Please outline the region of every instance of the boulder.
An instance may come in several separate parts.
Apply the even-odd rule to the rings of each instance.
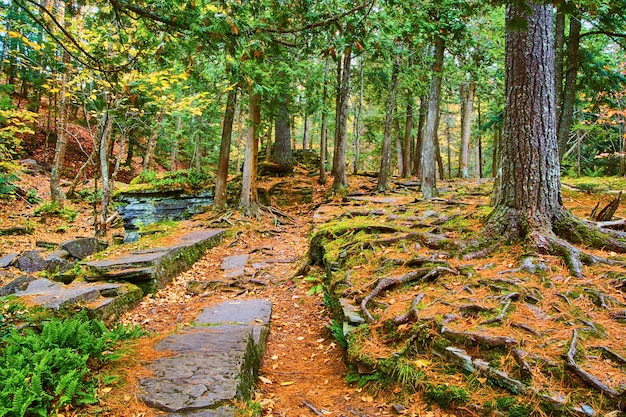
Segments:
[[[107,243],[95,238],[87,238],[83,237],[70,240],[63,242],[60,246],[60,248],[68,252],[72,256],[81,260],[107,248]]]
[[[21,271],[29,273],[41,271],[46,269],[49,262],[44,259],[41,255],[41,250],[31,250],[23,253],[17,260],[17,266]]]

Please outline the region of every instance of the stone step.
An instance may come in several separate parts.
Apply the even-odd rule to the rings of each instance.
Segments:
[[[168,417],[232,417],[235,410],[233,402],[238,399],[246,400],[250,398],[257,376],[268,333],[271,313],[271,301],[263,299],[251,299],[247,300],[230,300],[204,310],[196,319],[193,325],[170,336],[160,342],[154,347],[158,350],[167,350],[175,354],[154,361],[148,367],[154,376],[140,380],[139,385],[142,390],[139,396],[147,405],[169,413]]]
[[[207,230],[193,231],[179,237],[168,246],[135,251],[129,254],[83,263],[86,267],[90,269],[90,273],[85,277],[88,281],[115,280],[123,280],[135,283],[146,293],[154,292],[162,288],[177,275],[191,267],[205,252],[209,248],[218,245],[225,233],[225,229],[209,229]]]

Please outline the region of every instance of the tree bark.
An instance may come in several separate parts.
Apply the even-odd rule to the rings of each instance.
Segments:
[[[260,96],[253,91],[252,85],[249,89],[250,102],[249,105],[249,122],[248,133],[246,142],[245,155],[242,177],[242,189],[239,207],[245,215],[250,215],[255,214],[258,208],[258,196],[256,186],[256,181],[258,149],[258,133],[261,119],[260,112]]]
[[[475,81],[470,73],[470,80],[462,84],[461,91],[462,100],[461,107],[461,111],[462,115],[461,120],[461,144],[458,176],[461,178],[469,178],[469,154],[471,130],[471,121],[473,112],[473,108],[475,88]]]
[[[426,119],[427,115],[428,107],[428,99],[426,94],[420,96],[420,104],[418,122],[416,139],[415,144],[415,153],[413,158],[414,164],[413,170],[415,175],[421,175],[422,152],[422,148],[424,133]]]
[[[561,200],[558,151],[556,131],[553,34],[551,5],[528,3],[529,11],[521,5],[511,3],[507,5],[506,17],[507,23],[505,42],[505,87],[506,101],[500,150],[501,154],[500,167],[502,173],[498,188],[496,206],[488,222],[495,229],[495,233],[510,241],[527,237],[532,230],[550,231],[556,216],[563,208]],[[514,29],[510,22],[528,21],[527,29]]]
[[[403,144],[403,166],[401,171],[401,175],[404,179],[409,176],[411,172],[411,159],[412,155],[411,148],[411,137],[413,126],[413,94],[411,90],[408,90],[407,95],[407,103],[405,119],[406,123],[405,128]]]
[[[343,60],[341,82],[338,102],[340,106],[337,110],[337,124],[335,142],[336,155],[334,159],[335,163],[333,168],[334,172],[333,189],[337,191],[348,187],[346,167],[347,133],[348,105],[348,99],[350,86],[351,58],[351,51],[348,47],[344,52]]]
[[[149,170],[153,161],[155,153],[158,136],[165,111],[163,107],[157,116],[155,125],[152,129],[152,134],[150,135],[145,155],[143,161],[142,168],[145,172],[145,170]]]
[[[581,26],[580,19],[575,15],[570,16],[570,29],[567,44],[567,51],[565,81],[562,97],[562,102],[558,124],[557,138],[559,149],[559,161],[561,160],[566,151],[570,133],[577,90],[576,85],[578,71],[580,64],[580,55],[579,51]]]
[[[279,166],[286,171],[292,168],[294,163],[291,142],[292,134],[291,136],[290,117],[288,108],[289,96],[284,94],[280,102],[278,115],[276,116],[275,123],[274,146],[271,161]]]
[[[112,118],[110,114],[110,106],[103,115],[100,125],[99,152],[99,158],[102,188],[102,195],[100,215],[96,231],[96,236],[106,236],[107,230],[108,207],[111,199],[113,188],[110,180],[109,167],[109,160],[112,147],[110,141],[112,126]]]
[[[234,119],[237,100],[238,87],[235,84],[228,92],[222,130],[220,146],[220,151],[215,187],[215,191],[214,204],[217,209],[221,209],[227,207],[227,191],[228,171]]]
[[[360,161],[361,133],[361,126],[360,128],[363,99],[364,87],[364,58],[361,58],[360,68],[359,75],[360,82],[359,93],[359,98],[356,109],[355,114],[354,124],[355,134],[355,151],[353,169],[353,174],[356,175],[358,174],[360,167],[359,161]]]
[[[562,103],[563,83],[563,67],[565,36],[565,15],[562,9],[562,4],[558,6],[555,16],[555,109],[557,117],[557,133],[558,131],[558,120]]]
[[[438,141],[437,132],[439,117],[440,95],[442,79],[443,64],[445,44],[445,40],[437,34],[435,37],[435,42],[431,81],[429,90],[428,111],[424,136],[421,152],[422,156],[420,178],[421,176],[421,190],[424,199],[431,199],[438,195],[436,184],[436,171],[437,157],[441,155],[438,149]]]
[[[327,57],[323,82],[322,99],[322,107],[320,141],[320,173],[318,182],[323,185],[327,182],[326,168],[327,152],[327,110],[326,106],[327,96],[327,81],[330,64],[330,57]]]
[[[397,82],[400,60],[399,55],[395,60],[392,70],[391,79],[389,87],[389,93],[387,101],[382,148],[380,168],[378,177],[377,190],[381,192],[388,190],[388,178],[391,168],[391,150],[392,134],[393,120],[396,103],[396,96]]]
[[[303,131],[303,150],[306,150],[311,148],[310,140],[309,135],[309,114],[305,114],[304,116]]]

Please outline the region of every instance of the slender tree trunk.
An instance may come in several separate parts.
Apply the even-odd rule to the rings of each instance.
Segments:
[[[411,172],[411,154],[412,156],[411,147],[411,137],[413,126],[413,94],[411,90],[408,90],[407,99],[406,115],[405,118],[406,122],[404,136],[403,145],[403,166],[401,174],[404,179],[409,176]]]
[[[333,155],[333,160],[331,170],[331,174],[334,178],[336,172],[336,168],[338,165],[338,155],[339,153],[337,148],[338,144],[339,144],[337,140],[340,122],[340,117],[342,106],[342,82],[343,72],[342,68],[343,60],[343,55],[339,55],[337,58],[336,83],[335,108],[335,130],[334,134]]]
[[[420,96],[420,105],[416,138],[414,160],[414,175],[421,175],[422,151],[423,140],[427,114],[428,108],[428,98],[426,94]]]
[[[237,100],[238,87],[235,84],[228,92],[223,122],[220,146],[220,154],[218,162],[217,176],[215,182],[215,191],[214,204],[217,209],[224,209],[227,205],[227,190],[228,172],[234,119]]]
[[[96,236],[106,236],[107,230],[108,207],[111,199],[112,191],[112,183],[110,179],[109,165],[110,151],[112,147],[110,142],[112,126],[112,119],[110,113],[110,102],[109,106],[103,115],[100,128],[101,129],[99,141],[99,158],[102,189],[101,209],[98,224],[96,230]]]
[[[163,107],[157,116],[156,122],[154,126],[151,134],[149,138],[148,143],[143,161],[142,168],[144,171],[149,170],[153,162],[155,154],[157,141],[164,115],[165,111]]]
[[[461,143],[459,167],[459,177],[464,178],[469,178],[469,154],[471,130],[471,120],[473,111],[473,107],[475,88],[475,83],[473,78],[470,74],[470,80],[462,84],[461,90],[462,100],[461,110],[462,114],[461,123]]]
[[[389,93],[387,101],[383,140],[381,156],[381,163],[378,177],[377,190],[381,192],[388,190],[388,178],[391,168],[391,141],[394,111],[396,106],[396,97],[397,81],[400,63],[399,55],[394,61],[389,88]]]
[[[346,167],[347,134],[348,104],[348,100],[350,87],[351,57],[351,52],[350,48],[346,48],[343,59],[342,74],[340,88],[339,100],[340,106],[337,111],[337,120],[338,122],[336,130],[335,146],[336,152],[335,159],[333,189],[338,190],[344,189],[348,187]]]
[[[182,128],[182,118],[179,114],[176,121],[176,131],[171,145],[170,154],[170,171],[175,171],[177,168],[177,164],[178,154],[180,142],[180,137],[182,134],[181,130]]]
[[[451,156],[451,145],[452,135],[450,127],[451,121],[448,121],[445,126],[445,133],[447,145],[447,160],[448,174],[448,178],[452,178]]]
[[[437,133],[439,114],[440,96],[442,77],[445,39],[435,34],[435,40],[434,57],[428,103],[428,112],[424,137],[422,145],[421,180],[421,189],[424,199],[430,199],[438,195],[436,183],[436,170],[437,158],[441,156],[438,147],[438,140]],[[442,164],[440,164],[440,172],[442,168]]]
[[[293,157],[291,139],[292,139],[290,121],[290,116],[288,108],[289,96],[284,94],[280,102],[278,115],[276,116],[275,125],[274,146],[271,161],[279,166],[286,171],[290,170],[293,166],[294,162]]]
[[[310,140],[309,135],[309,114],[305,114],[304,116],[303,131],[303,149],[306,150],[311,148]]]
[[[271,159],[273,145],[272,132],[274,127],[273,126],[273,121],[270,120],[267,133],[267,138],[264,159],[268,163]]]
[[[256,186],[257,160],[258,154],[258,135],[261,118],[260,111],[260,97],[257,93],[253,92],[253,87],[250,87],[249,92],[250,97],[249,112],[249,125],[245,152],[245,156],[243,168],[241,197],[239,206],[245,215],[249,215],[256,214],[258,207],[258,196]]]
[[[404,143],[403,141],[404,137],[404,133],[401,129],[399,119],[398,117],[394,117],[393,124],[393,131],[395,131],[395,136],[396,164],[397,172],[399,177],[404,177],[403,169],[404,167]],[[394,113],[397,113],[397,107],[394,111]],[[392,166],[391,172],[394,171]]]
[[[482,145],[482,131],[480,128],[478,132],[477,145],[478,152],[477,157],[477,172],[478,178],[483,178],[483,157],[482,152],[483,154]],[[478,126],[482,126],[481,108],[480,103],[480,99],[477,102],[477,110]]]
[[[552,18],[552,6],[548,4],[539,4],[528,3],[528,9],[518,4],[507,4],[506,56],[505,67],[505,86],[506,98],[502,142],[500,148],[502,173],[496,205],[489,221],[496,235],[510,241],[526,237],[531,230],[550,231],[556,216],[562,209],[558,152],[554,95],[554,60]],[[512,28],[511,21],[527,20],[527,29],[519,29],[519,24]]]
[[[355,150],[354,154],[353,173],[355,175],[357,175],[360,169],[360,159],[361,137],[361,119],[363,99],[364,87],[364,57],[361,57],[360,63],[359,76],[359,97],[358,101],[356,105],[355,114],[354,124],[355,138],[355,144],[354,146]]]
[[[194,168],[195,172],[200,173],[202,172],[202,168],[203,146],[202,135],[198,134],[200,133],[196,128],[196,116],[192,116],[192,120],[191,122],[193,134],[194,152],[193,156]],[[218,162],[218,168],[219,166],[219,160]],[[221,148],[220,151],[221,154]]]
[[[560,111],[560,117],[558,120],[557,140],[559,148],[559,162],[567,149],[567,143],[569,138],[573,117],[573,112],[576,99],[576,94],[577,90],[576,85],[578,71],[580,64],[580,56],[579,51],[581,26],[580,19],[575,15],[570,16],[570,28],[567,45],[567,67],[565,77],[565,83],[562,98],[562,105]]]
[[[322,98],[321,119],[320,146],[320,173],[318,182],[323,185],[327,182],[326,170],[327,150],[327,110],[326,106],[327,100],[327,87],[330,62],[330,57],[327,57],[323,82]]]

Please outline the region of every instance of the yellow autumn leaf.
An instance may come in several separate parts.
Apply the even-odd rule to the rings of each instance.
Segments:
[[[416,368],[422,368],[426,367],[432,363],[429,360],[425,359],[418,359],[414,361]]]
[[[292,381],[286,381],[288,382],[283,382],[279,385],[284,386],[289,386],[294,384],[296,382]]]

